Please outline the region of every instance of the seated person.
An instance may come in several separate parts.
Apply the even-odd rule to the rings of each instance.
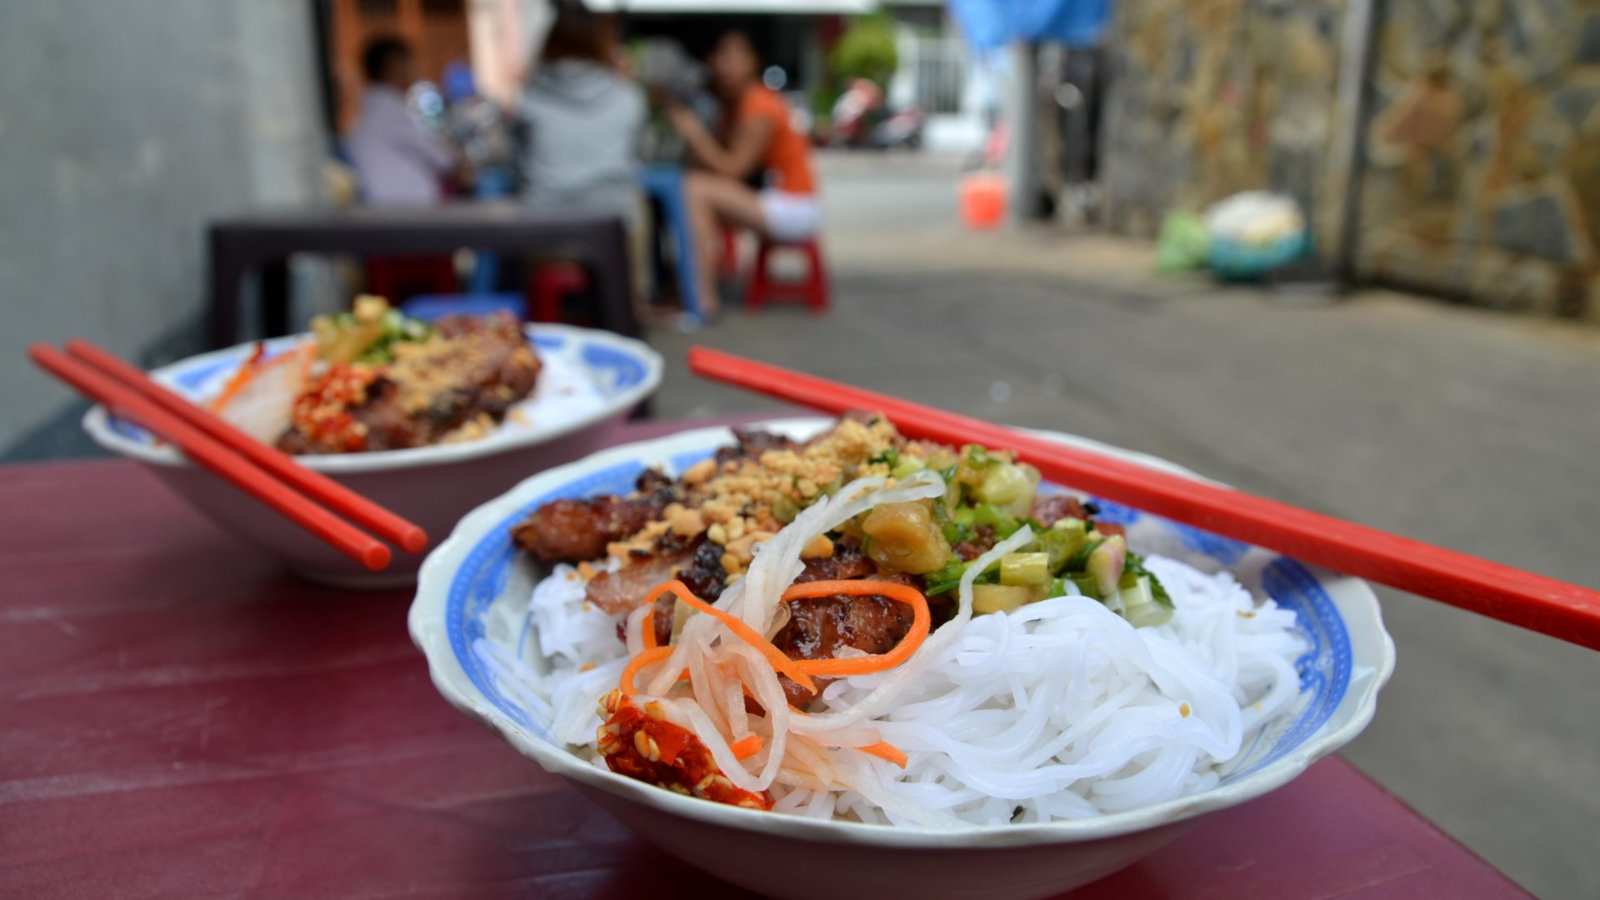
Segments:
[[[591,12],[577,0],[560,0],[555,6],[556,15],[534,64],[536,70],[522,97],[519,111],[526,129],[523,169],[526,177],[525,202],[535,210],[554,213],[575,212],[616,215],[628,224],[636,295],[642,297],[648,281],[644,203],[638,181],[640,141],[648,110],[643,90],[618,70],[615,28],[611,20]]]
[[[668,116],[699,167],[685,176],[685,199],[699,254],[697,272],[700,311],[710,317],[718,308],[714,277],[722,250],[721,227],[750,228],[777,240],[796,241],[816,235],[821,219],[807,139],[793,128],[787,103],[758,81],[759,59],[748,37],[739,31],[728,31],[717,40],[708,58],[712,88],[723,106],[725,143],[712,134],[692,111],[682,104],[669,105]],[[757,192],[744,183],[753,175],[765,171],[768,185]]]
[[[407,109],[406,92],[414,80],[412,51],[403,41],[389,36],[373,39],[363,51],[362,63],[367,82],[358,118],[348,138],[347,149],[358,178],[363,202],[378,206],[425,206],[439,203],[442,196],[441,182],[458,166],[454,149],[422,126]]]

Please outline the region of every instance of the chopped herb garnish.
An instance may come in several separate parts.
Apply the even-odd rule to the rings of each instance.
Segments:
[[[1152,596],[1156,603],[1169,609],[1175,608],[1171,597],[1162,585],[1159,579],[1144,566],[1142,557],[1135,553],[1129,552],[1125,564],[1125,573],[1131,573],[1136,577],[1143,576],[1148,578]]]
[[[954,559],[941,568],[925,576],[925,595],[930,596],[935,596],[953,591],[957,588],[966,567],[966,563],[958,559]]]

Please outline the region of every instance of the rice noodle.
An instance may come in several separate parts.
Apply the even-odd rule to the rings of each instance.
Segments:
[[[1211,787],[1256,733],[1290,712],[1300,693],[1293,661],[1305,649],[1292,613],[1252,596],[1227,573],[1207,574],[1174,560],[1150,556],[1144,563],[1174,598],[1175,614],[1161,626],[1136,628],[1104,605],[1075,591],[1004,613],[973,616],[973,581],[1005,555],[1034,540],[1025,526],[968,565],[957,589],[957,612],[900,665],[887,671],[835,680],[807,713],[792,711],[771,662],[710,614],[689,616],[668,659],[639,678],[640,689],[701,740],[732,783],[747,791],[770,790],[779,813],[931,827],[1079,818],[1151,804]],[[529,615],[552,672],[535,680],[534,688],[549,703],[555,737],[591,754],[598,725],[593,702],[614,684],[623,661],[613,619],[581,603],[582,589],[561,567],[536,588]],[[747,572],[712,604],[764,635],[772,635],[785,610],[781,596],[805,567],[799,555],[808,542],[875,506],[941,496],[946,488],[936,473],[925,470],[891,485],[881,478],[861,478],[808,508],[757,550]],[[860,750],[882,740],[907,754],[904,770]],[[762,749],[741,762],[729,744],[751,733],[763,739]],[[645,610],[627,618],[628,653],[640,651]],[[765,713],[747,714],[745,694],[753,696]]]

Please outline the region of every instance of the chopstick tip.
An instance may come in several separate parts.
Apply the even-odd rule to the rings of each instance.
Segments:
[[[411,553],[419,553],[426,549],[429,542],[426,532],[418,526],[412,526],[400,533],[400,544],[402,548]]]
[[[387,547],[374,541],[371,545],[360,551],[360,562],[371,571],[380,571],[387,567],[391,559],[391,552]]]

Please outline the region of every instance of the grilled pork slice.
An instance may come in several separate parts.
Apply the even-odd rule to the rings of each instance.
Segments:
[[[585,500],[557,500],[542,506],[512,530],[511,536],[514,542],[542,562],[579,562],[599,559],[606,556],[608,544],[623,540],[643,528],[659,514],[661,507],[653,497],[629,498],[608,495]]]
[[[374,370],[360,366],[335,366],[335,374],[350,374],[317,382],[328,396],[304,395],[297,400],[294,422],[278,443],[288,452],[315,453],[403,449],[434,444],[446,440],[477,437],[502,419],[510,406],[530,395],[542,366],[511,315],[499,314],[491,316],[452,316],[439,319],[433,336],[424,341],[392,344],[393,362]]]

